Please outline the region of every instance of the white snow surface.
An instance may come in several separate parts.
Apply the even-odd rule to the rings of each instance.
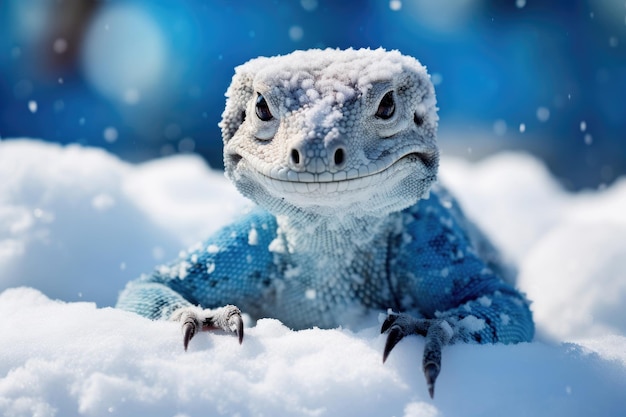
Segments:
[[[458,196],[466,210],[520,268],[519,285],[531,299],[539,334],[533,343],[514,345],[457,345],[446,347],[434,400],[429,399],[420,366],[423,339],[415,336],[400,342],[383,366],[384,336],[379,334],[379,322],[357,332],[344,329],[292,331],[274,319],[264,319],[247,328],[243,345],[224,333],[203,333],[193,338],[188,352],[183,352],[181,331],[176,323],[151,321],[110,307],[125,282],[165,261],[233,219],[247,204],[219,172],[211,170],[197,156],[176,156],[133,166],[101,150],[21,139],[0,141],[0,414],[4,416],[367,416],[425,417],[444,416],[625,416],[626,404],[626,178],[603,190],[571,194],[563,191],[538,160],[520,153],[501,154],[475,164],[443,158],[440,178]]]

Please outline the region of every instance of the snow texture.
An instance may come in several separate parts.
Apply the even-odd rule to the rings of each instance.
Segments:
[[[178,324],[152,321],[110,307],[126,281],[168,259],[237,216],[246,204],[220,172],[210,170],[197,156],[176,156],[139,165],[129,165],[100,150],[48,144],[29,140],[0,141],[0,414],[7,416],[280,416],[382,416],[415,417],[454,416],[617,416],[626,415],[626,249],[626,179],[600,191],[570,194],[562,190],[538,161],[524,154],[501,154],[477,164],[447,159],[442,160],[442,179],[460,199],[466,210],[520,267],[519,285],[530,297],[540,335],[534,343],[514,345],[456,345],[446,347],[435,399],[430,401],[419,364],[424,339],[411,336],[398,345],[384,366],[381,361],[385,337],[379,334],[379,323],[355,333],[344,329],[291,331],[276,320],[264,319],[248,330],[241,347],[232,336],[217,332],[198,335],[185,354]]]

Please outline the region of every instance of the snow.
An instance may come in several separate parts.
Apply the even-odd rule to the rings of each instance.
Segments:
[[[458,345],[446,347],[434,400],[429,399],[419,361],[424,339],[412,336],[399,344],[383,366],[384,336],[379,334],[378,323],[357,332],[344,329],[291,331],[276,320],[265,319],[248,328],[241,347],[232,336],[217,332],[197,335],[184,353],[180,330],[174,322],[154,322],[110,307],[124,283],[199,241],[240,213],[248,205],[220,173],[210,169],[196,155],[175,156],[139,165],[128,164],[101,150],[72,146],[64,147],[31,140],[2,140],[0,148],[0,414],[7,416],[265,416],[365,416],[429,417],[440,416],[613,416],[626,415],[626,267],[626,178],[600,191],[571,194],[563,191],[538,160],[521,153],[500,154],[476,164],[450,159],[442,160],[442,180],[457,194],[466,210],[520,268],[519,284],[532,300],[538,333],[535,343],[515,345]]]

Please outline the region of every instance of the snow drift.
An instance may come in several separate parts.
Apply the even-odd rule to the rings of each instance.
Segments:
[[[291,331],[276,320],[263,319],[247,330],[243,345],[222,333],[201,334],[183,353],[181,332],[175,323],[154,322],[110,307],[126,282],[178,253],[229,221],[247,204],[218,172],[210,170],[197,156],[176,156],[139,165],[127,164],[101,150],[24,140],[0,141],[0,367],[0,412],[7,416],[138,415],[190,417],[204,415],[253,416],[502,416],[626,416],[626,248],[626,179],[600,191],[570,194],[563,191],[538,161],[524,154],[502,154],[473,165],[459,160],[442,160],[442,180],[458,195],[466,210],[520,267],[519,285],[530,297],[540,335],[534,343],[515,345],[459,345],[446,347],[434,401],[429,399],[420,367],[422,338],[411,336],[397,346],[385,365],[381,363],[384,338],[378,332],[379,324],[355,333],[344,329]]]

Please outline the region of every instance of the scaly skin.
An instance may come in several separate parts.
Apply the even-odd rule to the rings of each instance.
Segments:
[[[292,328],[356,326],[378,311],[389,311],[381,331],[389,333],[383,359],[405,335],[418,334],[426,337],[423,366],[431,397],[441,365],[441,347],[459,341],[485,343],[514,343],[532,340],[534,327],[527,300],[512,286],[513,277],[480,231],[466,219],[454,199],[435,182],[438,168],[437,117],[434,90],[424,67],[411,57],[381,50],[323,50],[299,51],[282,57],[258,58],[236,68],[221,123],[226,175],[242,193],[259,206],[188,252],[178,260],[128,284],[117,306],[154,319],[174,319],[182,324],[185,350],[191,338],[200,330],[223,329],[243,337],[241,310],[255,319],[273,316]]]

